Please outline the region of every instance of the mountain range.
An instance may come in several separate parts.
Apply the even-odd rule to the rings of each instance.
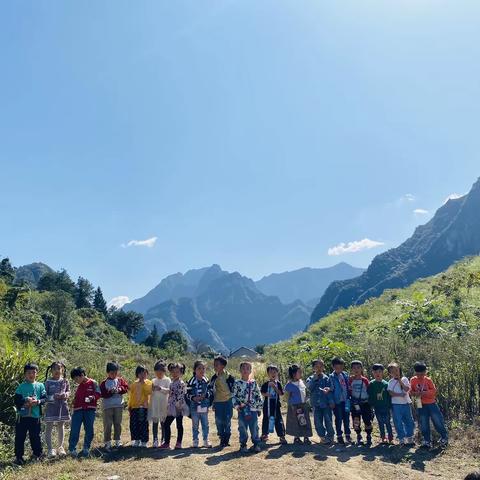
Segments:
[[[184,274],[178,273],[168,276],[144,296],[124,306],[124,310],[133,310],[144,314],[145,327],[136,340],[143,341],[155,325],[160,334],[170,330],[180,330],[185,335],[191,346],[197,341],[209,345],[216,351],[227,352],[243,345],[252,347],[258,344],[275,342],[289,337],[294,333],[303,330],[308,323],[312,308],[302,300],[320,295],[332,279],[353,276],[364,270],[342,263],[333,267],[322,269],[305,268],[295,271],[269,275],[257,282],[236,272],[231,273],[223,270],[217,265],[188,271]]]
[[[437,210],[433,218],[424,225],[417,227],[413,235],[398,247],[389,250],[375,257],[366,271],[361,275],[355,278],[333,282],[326,290],[311,316],[311,323],[314,323],[323,317],[339,309],[364,303],[367,299],[379,296],[385,289],[406,287],[418,279],[436,274],[444,270],[457,261],[467,256],[480,254],[480,178],[467,195],[454,199],[450,199]]]

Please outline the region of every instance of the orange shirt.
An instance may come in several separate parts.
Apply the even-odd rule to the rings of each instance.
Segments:
[[[413,392],[424,392],[421,398],[423,404],[432,404],[436,402],[436,398],[437,390],[435,385],[430,377],[426,376],[422,378],[415,376],[410,379],[412,393]]]

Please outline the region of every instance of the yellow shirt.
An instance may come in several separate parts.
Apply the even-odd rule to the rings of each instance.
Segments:
[[[225,371],[222,374],[217,376],[215,383],[215,387],[214,402],[225,402],[231,399],[231,393],[229,388],[226,382],[226,379],[228,375]]]
[[[144,407],[144,408],[148,408],[149,398],[152,392],[152,382],[147,379],[144,383],[140,383],[138,380],[131,384],[129,388],[129,393],[128,408],[132,409]]]

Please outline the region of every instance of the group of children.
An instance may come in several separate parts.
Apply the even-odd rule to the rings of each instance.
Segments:
[[[82,455],[88,456],[94,434],[94,424],[98,401],[102,398],[105,450],[120,446],[124,398],[127,393],[132,447],[146,447],[149,440],[149,427],[152,423],[153,448],[170,449],[172,423],[176,422],[177,434],[175,449],[181,449],[183,438],[183,417],[191,417],[194,448],[199,447],[200,427],[204,446],[210,449],[208,412],[213,408],[221,448],[229,446],[233,409],[237,409],[240,452],[247,452],[247,442],[250,435],[253,451],[259,452],[271,433],[276,432],[282,444],[287,444],[286,435],[294,436],[294,444],[309,444],[312,433],[310,414],[312,408],[315,429],[323,444],[331,444],[336,434],[338,444],[353,443],[350,426],[351,419],[357,443],[362,444],[362,421],[367,445],[372,445],[373,420],[376,416],[382,443],[393,443],[392,416],[399,444],[414,445],[414,422],[411,405],[414,401],[424,447],[432,447],[430,420],[440,436],[440,445],[447,446],[448,436],[443,417],[436,401],[436,387],[428,376],[425,364],[417,361],[414,366],[416,375],[409,380],[403,375],[400,366],[392,362],[387,368],[390,378],[388,382],[383,378],[385,369],[381,364],[373,364],[371,381],[364,374],[362,361],[352,361],[350,374],[345,373],[345,361],[337,357],[331,361],[333,372],[326,375],[324,363],[320,358],[312,363],[314,373],[304,381],[302,367],[293,364],[288,368],[289,380],[284,388],[279,381],[279,370],[274,364],[267,367],[268,380],[259,387],[252,374],[252,363],[245,361],[240,364],[240,378],[236,379],[226,370],[227,360],[221,355],[214,359],[214,374],[210,380],[206,376],[206,364],[200,360],[195,362],[191,379],[186,384],[182,378],[185,372],[185,364],[159,361],[154,366],[154,378],[150,381],[148,369],[140,365],[135,370],[136,381],[129,385],[119,374],[119,364],[110,361],[106,367],[107,378],[100,384],[87,377],[84,368],[74,368],[69,374],[77,386],[70,415],[68,404],[70,387],[63,362],[53,362],[48,369],[45,384],[37,382],[38,366],[31,363],[24,366],[25,381],[19,385],[15,393],[17,415],[15,445],[16,463],[24,464],[24,444],[28,432],[34,457],[42,457],[41,428],[42,407],[45,407],[45,438],[49,457],[67,455],[64,446],[64,428],[66,422],[71,422],[68,452],[76,457],[81,427],[85,427]],[[286,427],[282,418],[281,398],[286,392],[288,396]],[[53,448],[52,437],[54,424],[57,430],[57,447]],[[263,413],[260,436],[258,420]]]

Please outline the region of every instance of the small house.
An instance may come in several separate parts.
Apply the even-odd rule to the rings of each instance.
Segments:
[[[250,348],[243,346],[235,350],[230,353],[229,358],[239,358],[256,359],[260,357],[260,355],[254,350]]]

